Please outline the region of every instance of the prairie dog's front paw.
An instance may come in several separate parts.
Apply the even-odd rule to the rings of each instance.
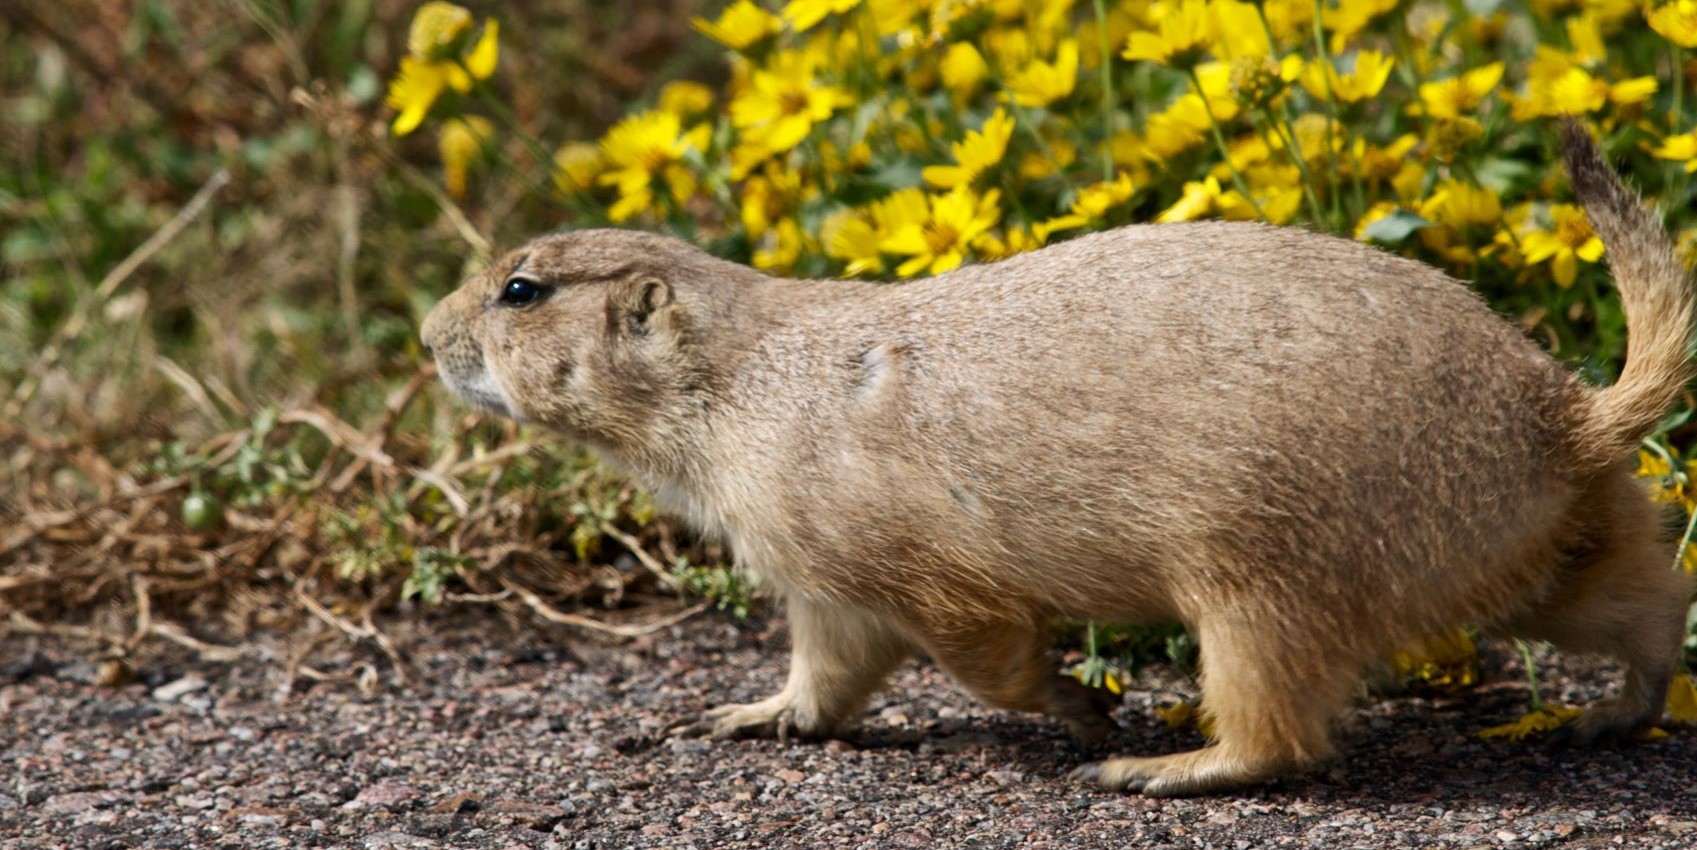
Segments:
[[[679,729],[678,734],[710,737],[716,741],[747,738],[775,738],[783,743],[793,738],[817,738],[829,736],[833,730],[819,720],[815,713],[802,710],[790,696],[782,693],[758,702],[719,706],[704,713],[700,719]]]

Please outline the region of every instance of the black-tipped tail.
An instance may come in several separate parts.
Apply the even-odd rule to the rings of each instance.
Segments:
[[[1690,277],[1681,266],[1661,220],[1613,171],[1590,133],[1577,119],[1565,118],[1560,131],[1564,163],[1577,196],[1604,245],[1628,324],[1627,358],[1618,383],[1592,393],[1591,406],[1580,424],[1574,451],[1584,465],[1599,468],[1624,460],[1677,402],[1685,385],[1693,376],[1691,345],[1697,322]]]

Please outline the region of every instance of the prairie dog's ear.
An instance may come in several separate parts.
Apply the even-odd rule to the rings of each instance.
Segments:
[[[637,335],[645,335],[670,326],[661,320],[676,308],[672,288],[665,280],[652,276],[642,276],[615,282],[610,288],[607,297],[607,319],[610,332]]]

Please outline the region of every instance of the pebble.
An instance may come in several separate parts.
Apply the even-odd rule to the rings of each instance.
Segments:
[[[419,793],[417,788],[405,782],[385,781],[361,789],[355,798],[343,805],[343,808],[358,808],[376,806],[394,806],[417,797]]]
[[[187,695],[208,687],[208,680],[196,674],[190,674],[154,689],[151,694],[152,698],[161,702],[170,702],[175,701]]]

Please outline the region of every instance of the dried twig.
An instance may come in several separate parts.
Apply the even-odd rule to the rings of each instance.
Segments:
[[[602,523],[600,530],[617,541],[633,554],[640,563],[659,579],[662,585],[668,588],[675,588],[678,580],[667,571],[663,564],[646,551],[638,539],[614,527],[610,524]]]
[[[503,586],[514,593],[534,612],[548,621],[624,638],[631,638],[645,636],[680,622],[706,609],[709,603],[700,602],[681,611],[638,626],[621,626],[608,624],[591,618],[560,611],[550,606],[534,593],[503,579]]]
[[[219,169],[176,215],[108,273],[89,295],[79,300],[71,315],[49,340],[32,366],[29,373],[13,393],[4,413],[5,418],[16,417],[39,389],[41,379],[57,362],[68,345],[81,334],[97,307],[107,301],[116,289],[155,254],[184,230],[206,207],[215,193],[231,180],[228,170]]]
[[[164,622],[154,622],[150,628],[148,633],[193,650],[206,660],[214,662],[232,662],[238,660],[242,654],[240,650],[208,643],[193,637],[184,629],[176,624]]]

